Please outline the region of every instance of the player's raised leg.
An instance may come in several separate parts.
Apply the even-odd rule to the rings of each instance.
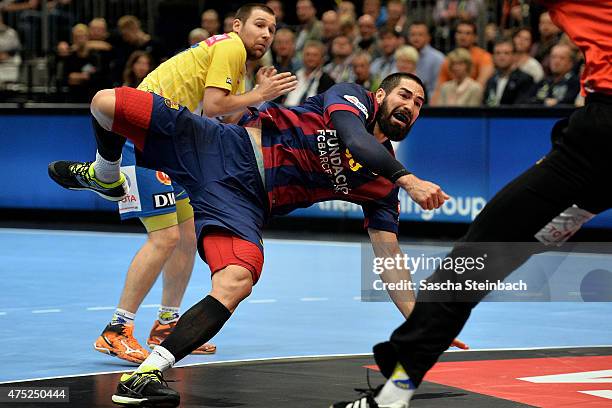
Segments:
[[[115,90],[109,89],[99,91],[92,100],[91,108],[94,115],[93,125],[98,147],[95,161],[91,162],[59,161],[52,162],[48,167],[49,176],[62,187],[73,190],[89,190],[110,201],[121,201],[127,193],[129,188],[126,178],[120,171],[122,148],[125,142],[125,138],[111,132],[115,106]]]

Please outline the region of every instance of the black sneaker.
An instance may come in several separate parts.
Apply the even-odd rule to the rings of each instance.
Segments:
[[[409,402],[403,401],[397,401],[391,404],[379,405],[374,399],[380,392],[384,384],[374,389],[357,389],[355,390],[362,394],[358,399],[351,401],[338,402],[331,405],[330,408],[409,408]]]
[[[180,396],[178,392],[168,387],[167,383],[164,379],[162,373],[154,367],[143,367],[140,372],[135,372],[131,374],[123,374],[117,387],[117,391],[112,397],[112,401],[117,404],[125,406],[160,407],[175,407],[179,405],[180,401]]]
[[[56,161],[49,164],[48,169],[49,176],[58,184],[65,188],[73,190],[89,190],[94,192],[104,198],[111,201],[120,201],[126,196],[129,189],[128,183],[124,174],[120,172],[120,177],[118,181],[111,183],[104,183],[95,178],[92,162]]]
[[[351,401],[338,402],[331,405],[330,408],[380,408],[374,399],[374,397],[381,391],[383,384],[375,389],[356,389],[356,391],[362,394],[357,400]]]

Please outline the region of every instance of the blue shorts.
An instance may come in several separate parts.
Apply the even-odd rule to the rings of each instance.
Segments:
[[[139,166],[134,147],[132,143],[128,141],[125,145],[122,152],[122,166],[121,171],[126,175],[130,188],[128,196],[118,203],[119,212],[122,220],[134,218],[149,217],[176,212],[176,201],[189,198],[186,192],[182,187],[175,183],[163,172],[158,170],[154,170]]]
[[[196,231],[198,235],[198,248],[204,260],[201,245],[204,232],[211,229],[224,229],[256,245],[263,251],[262,230],[269,213],[269,205],[264,185],[258,169],[251,139],[246,130],[240,126],[223,124],[211,119],[193,114],[187,109],[157,95],[126,88],[116,88],[116,104],[113,131],[131,139],[142,152],[139,156],[139,164],[144,167],[162,170],[187,191],[195,214]]]

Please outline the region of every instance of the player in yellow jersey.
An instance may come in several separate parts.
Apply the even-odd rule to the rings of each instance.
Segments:
[[[139,167],[133,145],[125,144],[122,156],[114,157],[107,152],[97,152],[95,161],[84,165],[73,161],[61,168],[55,162],[49,165],[49,174],[56,182],[64,187],[77,190],[89,189],[106,198],[119,202],[121,219],[139,217],[148,232],[147,240],[136,254],[130,265],[119,304],[111,320],[94,344],[96,350],[135,363],[141,363],[149,354],[133,336],[133,324],[136,312],[163,268],[163,292],[158,317],[152,328],[147,342],[150,347],[160,344],[171,331],[179,317],[179,307],[193,268],[196,242],[193,212],[184,189],[173,183],[164,173]],[[186,106],[193,112],[212,117],[223,115],[235,122],[243,110],[294,90],[298,81],[289,73],[278,74],[271,68],[263,68],[258,76],[258,86],[245,94],[244,78],[246,61],[260,59],[270,47],[277,26],[273,11],[263,4],[247,4],[238,9],[233,25],[233,32],[210,37],[164,62],[146,77],[138,88],[166,97],[169,104],[177,103]],[[123,143],[124,139],[103,129],[93,120],[96,137],[117,137],[117,143]],[[215,353],[215,345],[204,344],[193,353],[203,354]],[[119,183],[107,183],[119,178]],[[131,188],[126,196],[128,182]]]

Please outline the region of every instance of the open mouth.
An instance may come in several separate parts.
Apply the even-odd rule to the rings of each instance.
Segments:
[[[410,125],[411,117],[412,116],[408,113],[399,111],[397,111],[392,114],[393,119],[402,124],[407,126]]]

